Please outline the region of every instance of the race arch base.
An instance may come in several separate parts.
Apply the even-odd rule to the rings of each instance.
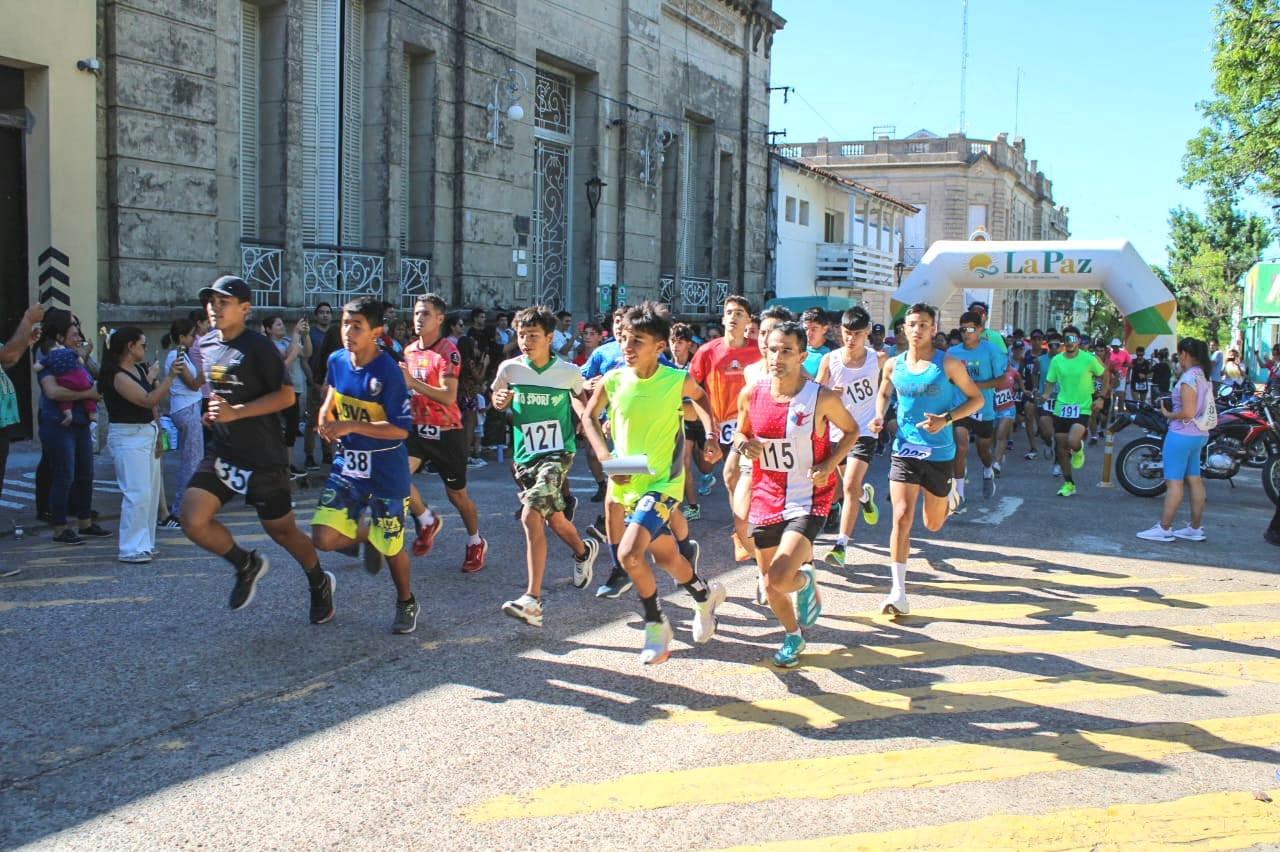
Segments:
[[[913,303],[942,304],[956,288],[1028,289],[1099,289],[1105,291],[1126,318],[1124,346],[1131,351],[1138,347],[1176,349],[1176,300],[1127,240],[1106,241],[936,241],[893,295],[891,307],[895,320]]]

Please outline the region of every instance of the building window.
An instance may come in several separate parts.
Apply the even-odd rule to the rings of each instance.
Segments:
[[[824,242],[829,243],[844,243],[844,216],[841,212],[827,210],[824,214]]]
[[[967,214],[967,230],[966,237],[977,229],[981,228],[985,230],[987,226],[987,205],[983,204],[969,204]]]
[[[784,217],[786,222],[793,223],[797,222],[797,198],[790,196],[786,196],[784,204]]]
[[[239,163],[240,171],[241,237],[258,238],[260,218],[259,200],[260,196],[259,168],[261,149],[259,129],[260,79],[261,60],[259,11],[255,3],[241,3],[240,126]]]
[[[808,201],[801,200],[799,203],[798,218],[798,224],[802,226],[808,226],[810,219],[810,205]]]
[[[570,242],[572,225],[570,213],[573,207],[574,79],[546,68],[537,68],[534,95],[534,205],[532,220],[532,279],[535,303],[558,309],[567,308],[572,276]]]

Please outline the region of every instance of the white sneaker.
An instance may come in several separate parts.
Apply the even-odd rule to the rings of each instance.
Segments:
[[[906,595],[904,590],[894,593],[890,593],[884,600],[881,605],[881,614],[892,616],[909,614],[910,609]]]
[[[645,622],[645,641],[641,654],[641,663],[646,664],[657,664],[665,661],[669,655],[668,647],[672,637],[672,630],[666,616],[663,615],[660,622]]]
[[[573,576],[573,585],[579,589],[587,587],[591,582],[593,575],[593,567],[599,552],[599,543],[593,538],[589,536],[583,540],[586,553],[585,558],[580,561],[575,557],[572,564]]]
[[[1202,528],[1196,528],[1189,526],[1173,531],[1172,535],[1177,538],[1192,541],[1206,541],[1206,536]]]
[[[504,603],[502,607],[502,613],[535,627],[541,627],[543,623],[543,611],[541,603],[534,597],[526,593],[518,599]]]
[[[715,610],[726,598],[726,589],[719,583],[711,583],[709,589],[707,600],[700,603],[695,602],[694,609],[695,613],[692,625],[693,641],[698,644],[702,644],[710,640],[715,634],[717,623],[715,616]]]
[[[1169,530],[1157,523],[1150,528],[1139,532],[1135,535],[1139,538],[1150,541],[1171,542],[1175,540],[1174,534]]]
[[[950,491],[948,497],[948,508],[949,514],[953,514],[957,512],[964,503],[964,499],[960,496],[957,484],[954,478],[951,481]]]
[[[765,588],[764,578],[762,574],[757,576],[756,603],[761,606],[768,607],[769,603]]]
[[[1062,476],[1062,470],[1059,464],[1055,463],[1052,467],[1051,472],[1052,476],[1056,478]]]

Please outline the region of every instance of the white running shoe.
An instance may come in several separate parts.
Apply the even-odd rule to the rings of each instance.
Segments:
[[[585,558],[580,561],[575,557],[572,561],[573,582],[574,588],[583,589],[589,585],[593,577],[593,568],[600,549],[599,543],[593,538],[589,536],[582,541],[586,552]]]
[[[763,575],[758,575],[757,580],[756,603],[761,606],[768,607],[769,603],[765,588],[764,579]]]
[[[899,592],[889,594],[884,600],[881,605],[881,614],[890,616],[907,615],[911,612],[905,591],[897,591]]]
[[[714,636],[717,625],[715,614],[716,609],[726,598],[727,592],[721,583],[711,583],[709,589],[707,600],[700,603],[695,602],[692,626],[693,641],[697,644],[702,644],[708,641]]]
[[[537,599],[526,593],[516,600],[503,603],[502,612],[507,615],[535,627],[543,627],[543,608]]]
[[[1051,472],[1052,476],[1056,478],[1062,476],[1062,470],[1059,464],[1055,463],[1052,467]]]
[[[664,614],[659,622],[645,622],[645,641],[641,654],[641,663],[646,664],[658,664],[665,661],[669,655],[669,644],[672,638],[672,630],[666,617]]]
[[[1177,538],[1192,541],[1206,541],[1206,536],[1202,528],[1196,528],[1189,526],[1173,531],[1172,535]]]
[[[1139,532],[1135,535],[1139,538],[1150,541],[1167,542],[1171,542],[1175,540],[1174,534],[1169,530],[1157,523],[1150,528]]]
[[[964,499],[960,496],[957,484],[954,478],[951,481],[951,486],[948,498],[948,508],[949,514],[953,514],[957,512],[964,503]]]

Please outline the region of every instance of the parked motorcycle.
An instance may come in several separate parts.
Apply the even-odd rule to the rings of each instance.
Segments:
[[[1218,402],[1219,418],[1219,427],[1224,434],[1241,442],[1246,450],[1245,466],[1262,470],[1271,458],[1280,455],[1280,434],[1276,430],[1276,424],[1280,422],[1280,405],[1275,398],[1262,394],[1252,394],[1242,397],[1229,392],[1229,386],[1224,386]],[[1226,404],[1233,399],[1234,405]]]

